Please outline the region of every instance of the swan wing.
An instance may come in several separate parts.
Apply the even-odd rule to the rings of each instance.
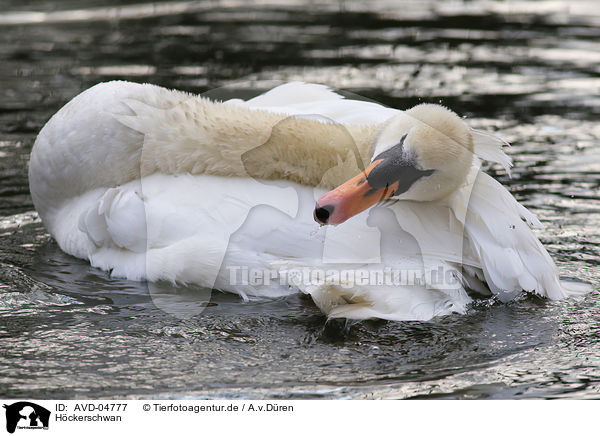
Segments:
[[[465,216],[465,238],[467,249],[479,260],[484,278],[493,293],[503,301],[511,300],[523,290],[553,299],[560,299],[570,295],[586,293],[590,288],[583,284],[561,282],[558,277],[558,271],[553,261],[530,227],[542,225],[538,219],[515,199],[501,184],[484,172],[478,171],[470,195],[461,200],[468,210]]]
[[[197,175],[182,175],[178,176],[155,174],[136,181],[110,189],[87,199],[76,201],[78,209],[70,209],[67,215],[77,217],[76,231],[73,237],[81,248],[78,253],[84,252],[94,265],[112,271],[113,275],[133,279],[163,280],[181,283],[194,283],[209,287],[213,286],[229,244],[230,237],[240,228],[253,208],[260,205],[270,206],[287,216],[295,216],[297,211],[297,200],[295,190],[247,179]],[[74,227],[66,219],[64,223],[65,229]]]

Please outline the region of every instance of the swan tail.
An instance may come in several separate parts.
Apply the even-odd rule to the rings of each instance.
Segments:
[[[234,104],[256,109],[261,109],[273,112],[291,115],[317,115],[344,124],[381,124],[391,117],[402,112],[370,101],[358,100],[351,98],[346,98],[324,85],[299,82],[291,82],[276,87],[265,93],[246,101],[238,99],[227,100],[226,104]]]
[[[254,98],[247,100],[248,104],[255,107],[284,106],[295,105],[310,103],[317,101],[338,100],[344,98],[338,94],[325,85],[319,84],[314,84],[302,82],[289,82],[276,87]]]

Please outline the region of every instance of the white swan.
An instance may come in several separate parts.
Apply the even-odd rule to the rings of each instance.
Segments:
[[[501,151],[502,140],[470,129],[455,113],[438,105],[421,105],[404,112],[368,102],[345,99],[322,85],[288,83],[248,101],[213,102],[201,97],[146,84],[111,82],[94,86],[74,98],[49,120],[38,136],[32,152],[29,173],[33,201],[45,225],[63,250],[117,276],[131,279],[194,284],[240,294],[243,298],[280,296],[300,291],[311,295],[318,307],[330,317],[424,320],[452,312],[464,312],[471,299],[466,289],[508,300],[525,291],[556,299],[589,291],[588,285],[560,281],[553,261],[528,226],[541,224],[504,187],[479,169],[482,158],[500,164],[509,171],[510,159]]]

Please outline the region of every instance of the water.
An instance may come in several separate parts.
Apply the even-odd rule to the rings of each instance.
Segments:
[[[426,322],[366,321],[354,324],[328,323],[311,301],[302,296],[243,304],[236,296],[215,293],[203,314],[183,321],[156,308],[145,284],[117,279],[61,252],[36,216],[28,190],[26,163],[36,134],[52,114],[77,93],[98,82],[115,78],[150,83],[200,93],[222,86],[243,97],[261,91],[263,81],[298,80],[322,82],[403,109],[419,102],[441,102],[468,118],[472,126],[498,132],[513,144],[509,152],[516,161],[512,179],[490,170],[523,203],[538,215],[547,228],[537,232],[565,277],[579,278],[599,287],[600,199],[600,117],[600,11],[593,2],[407,2],[399,9],[392,1],[326,3],[291,1],[245,6],[244,2],[166,2],[153,5],[111,1],[4,1],[0,17],[0,280],[0,397],[71,398],[584,398],[600,398],[600,296],[596,291],[584,299],[555,302],[529,297],[507,304],[478,300],[466,315],[453,315]],[[189,289],[175,293],[182,302],[193,304],[197,296]]]

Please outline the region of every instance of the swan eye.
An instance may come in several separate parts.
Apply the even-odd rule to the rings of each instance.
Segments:
[[[369,174],[367,180],[372,188],[363,195],[366,196],[371,195],[378,190],[383,189],[398,183],[398,187],[392,195],[398,195],[409,190],[412,185],[419,179],[423,177],[430,176],[435,170],[422,170],[416,167],[416,161],[414,156],[408,156],[404,149],[404,142],[407,136],[406,133],[401,139],[399,143],[379,154],[373,159],[373,163],[378,163]]]

